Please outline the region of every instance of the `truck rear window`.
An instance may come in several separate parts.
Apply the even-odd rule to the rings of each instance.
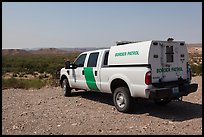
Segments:
[[[109,52],[108,50],[105,54],[103,65],[108,65],[108,58]]]
[[[173,46],[166,46],[166,61],[169,62],[173,62],[173,57],[174,53],[173,50]]]
[[[90,54],[88,62],[87,67],[96,67],[97,63],[97,59],[98,59],[99,52],[94,52],[96,53],[92,53]]]

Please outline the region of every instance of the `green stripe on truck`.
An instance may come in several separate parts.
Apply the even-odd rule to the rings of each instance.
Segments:
[[[93,68],[91,67],[87,67],[83,69],[85,70],[84,71],[86,82],[87,86],[88,84],[89,89],[99,91],[98,86],[97,88],[96,82],[94,77]]]

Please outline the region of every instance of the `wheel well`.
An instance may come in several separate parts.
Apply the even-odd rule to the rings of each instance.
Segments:
[[[115,89],[119,87],[127,87],[129,89],[128,85],[127,84],[124,80],[120,79],[114,79],[111,83],[111,85],[110,89],[111,87],[111,92],[114,93]]]
[[[62,88],[62,83],[64,79],[66,79],[68,78],[64,75],[62,75],[60,81],[60,85]]]

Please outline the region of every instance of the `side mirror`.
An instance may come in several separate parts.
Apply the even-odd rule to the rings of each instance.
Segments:
[[[72,63],[70,65],[71,70],[72,69],[76,69],[78,66],[76,64]]]
[[[70,69],[70,61],[65,61],[65,69]]]

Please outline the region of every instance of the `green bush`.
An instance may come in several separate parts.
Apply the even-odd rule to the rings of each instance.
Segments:
[[[2,89],[13,88],[28,89],[32,88],[35,89],[39,89],[45,86],[46,85],[46,81],[45,81],[38,79],[28,79],[30,80],[24,79],[18,79],[11,77],[13,78],[7,78],[9,79],[2,78]]]
[[[12,78],[6,79],[2,77],[2,87],[3,89],[8,88],[21,88],[25,89],[34,88],[38,89],[46,85],[56,86],[58,84],[57,82],[59,78],[59,73],[57,73],[63,66],[64,68],[64,59],[68,60],[72,63],[75,59],[80,53],[81,52],[73,52],[75,53],[65,54],[31,54],[5,55],[2,56],[2,76],[7,72],[13,72],[14,74]],[[53,79],[45,80],[43,75],[40,75],[39,78],[31,79],[17,79],[13,77],[16,77],[18,73],[20,77],[24,77],[25,74],[33,74],[36,72],[43,73],[47,73],[51,74]]]
[[[197,65],[191,64],[193,65],[190,65],[192,71],[192,75],[195,76],[197,75],[202,76],[202,64]]]
[[[6,73],[7,72],[13,72],[15,73],[24,72],[27,74],[33,74],[36,70],[36,72],[43,73],[45,72],[50,74],[54,77],[52,78],[56,78],[56,72],[63,67],[64,67],[64,59],[71,60],[69,61],[73,62],[75,58],[79,55],[79,52],[74,52],[76,53],[65,54],[61,54],[57,55],[53,54],[46,54],[38,55],[40,54],[16,55],[3,55],[2,58],[2,75]]]

